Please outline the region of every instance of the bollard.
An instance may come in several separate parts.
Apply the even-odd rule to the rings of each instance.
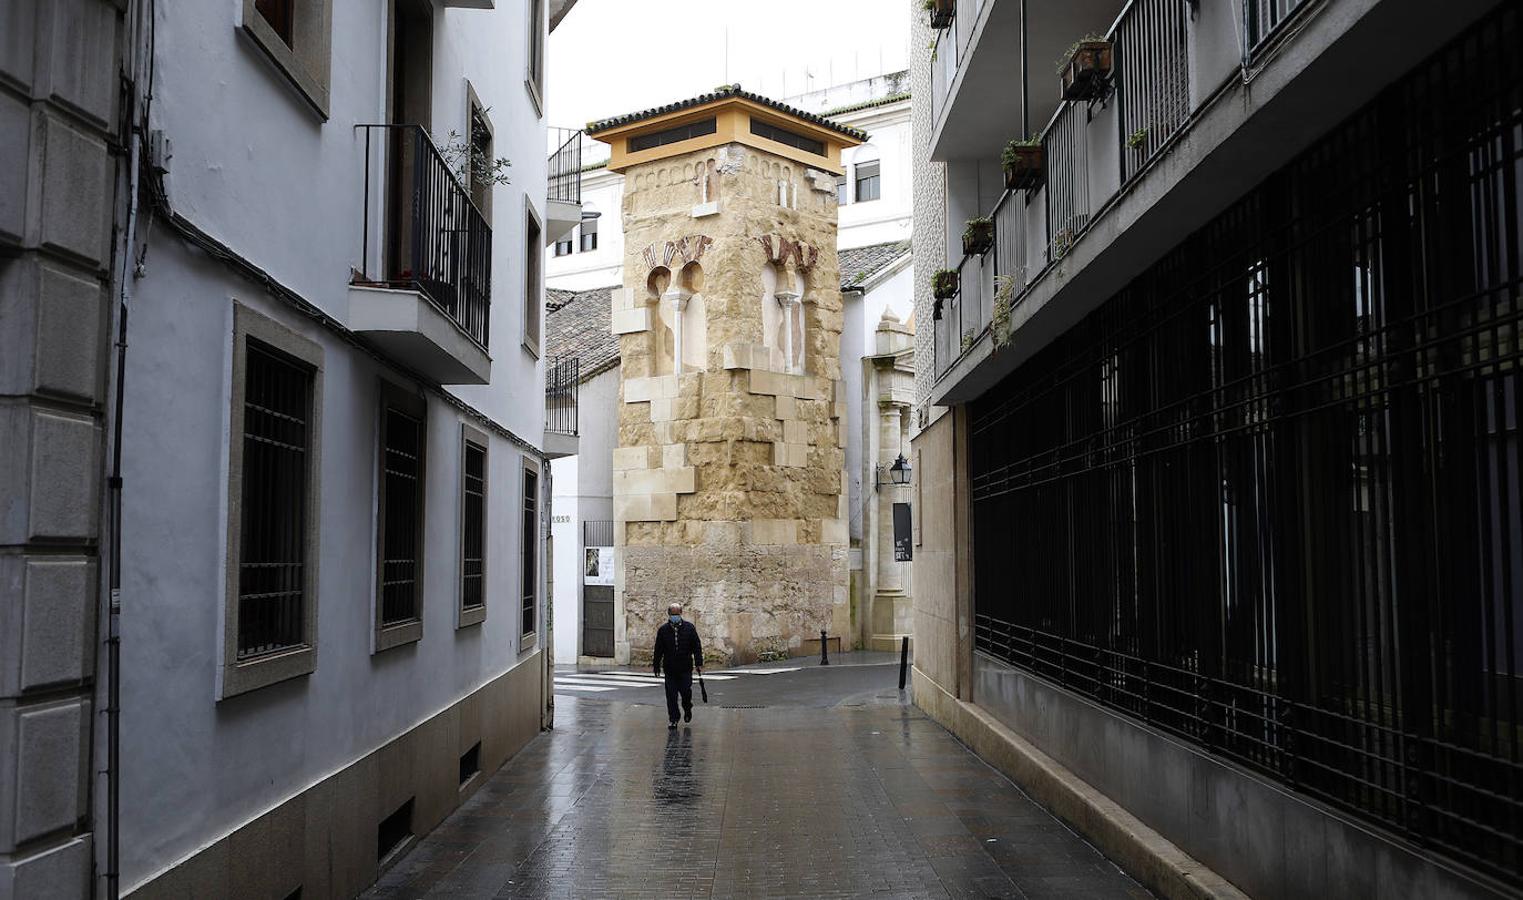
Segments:
[[[909,636],[902,637],[900,668],[899,679],[899,690],[904,690],[906,685],[909,643]]]
[[[827,634],[826,630],[820,630],[821,650],[821,656],[820,665],[825,666],[831,665],[828,657]]]

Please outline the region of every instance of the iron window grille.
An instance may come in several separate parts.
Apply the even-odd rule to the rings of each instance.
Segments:
[[[382,459],[381,525],[382,539],[380,624],[384,627],[418,620],[420,616],[420,594],[423,527],[423,449],[426,431],[423,419],[388,404],[384,412]]]
[[[820,156],[825,156],[825,146],[823,142],[806,137],[797,133],[771,124],[753,117],[750,121],[750,130],[752,134]]]
[[[579,358],[573,356],[557,357],[546,368],[546,431],[574,436],[578,433],[579,367]]]
[[[309,368],[250,338],[246,349],[238,600],[238,660],[244,660],[304,645],[306,590],[306,518],[310,443],[309,422],[312,399],[312,377]]]
[[[582,142],[583,131],[551,127],[549,131],[554,148],[548,160],[548,196],[550,200],[576,204],[581,203]]]
[[[466,609],[481,607],[486,602],[484,589],[487,477],[486,464],[487,452],[485,447],[467,438],[463,448],[461,608]]]
[[[528,635],[535,631],[536,619],[538,571],[538,542],[539,536],[538,513],[538,473],[526,467],[523,474],[523,495],[521,529],[521,599],[521,634]]]
[[[716,133],[717,127],[717,117],[708,118],[662,130],[630,137],[627,142],[627,151],[633,153]]]
[[[970,406],[976,648],[1507,881],[1523,875],[1523,416],[1523,180],[1523,65],[1519,2],[1508,2],[1241,199]]]

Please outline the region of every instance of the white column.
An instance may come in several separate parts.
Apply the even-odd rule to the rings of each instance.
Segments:
[[[801,306],[800,301],[801,295],[795,291],[778,291],[774,296],[782,309],[785,327],[784,351],[785,355],[785,371],[792,373],[802,370],[802,365],[795,365],[794,350],[795,317]]]
[[[662,297],[671,303],[672,309],[672,323],[674,342],[673,374],[680,374],[683,369],[683,318],[692,293],[685,288],[676,287],[669,289]]]

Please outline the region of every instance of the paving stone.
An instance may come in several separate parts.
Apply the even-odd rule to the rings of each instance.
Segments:
[[[474,896],[511,898],[832,897],[915,898],[990,897],[1147,897],[1147,892],[892,690],[871,692],[863,684],[880,679],[891,686],[897,671],[842,668],[830,673],[810,669],[752,680],[744,708],[698,705],[693,725],[668,731],[661,701],[631,702],[623,690],[613,699],[557,695],[556,730],[539,736],[388,872],[369,892],[370,897]]]

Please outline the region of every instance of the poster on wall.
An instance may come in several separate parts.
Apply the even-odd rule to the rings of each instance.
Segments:
[[[585,552],[584,585],[614,586],[614,547],[586,547]]]
[[[907,503],[893,503],[893,524],[894,556],[896,562],[912,561],[912,545],[911,506]]]

